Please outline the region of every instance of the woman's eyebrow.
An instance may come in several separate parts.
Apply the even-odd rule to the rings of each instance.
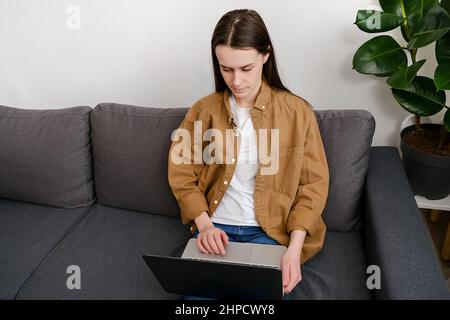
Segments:
[[[248,64],[244,66],[240,67],[243,68],[248,67],[254,65],[254,63],[249,63],[251,64]],[[230,68],[220,64],[220,66],[222,66],[224,68],[233,69],[231,68]]]

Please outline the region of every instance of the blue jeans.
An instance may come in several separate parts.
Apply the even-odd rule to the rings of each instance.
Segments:
[[[243,242],[265,244],[269,244],[280,245],[277,241],[269,237],[260,226],[241,226],[229,225],[214,223],[214,226],[222,230],[226,233],[229,238],[229,241],[234,242]],[[185,295],[183,300],[215,300],[210,298]],[[197,229],[193,235],[193,239],[197,237],[199,233]]]

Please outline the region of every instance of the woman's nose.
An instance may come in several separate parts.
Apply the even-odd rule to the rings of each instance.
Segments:
[[[239,87],[240,81],[240,75],[236,72],[235,71],[233,78],[233,86],[238,87]]]

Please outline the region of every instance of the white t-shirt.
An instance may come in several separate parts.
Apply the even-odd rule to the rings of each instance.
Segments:
[[[241,138],[237,164],[235,171],[227,190],[211,218],[212,222],[231,225],[259,226],[254,213],[254,201],[253,197],[256,173],[258,169],[258,159],[256,133],[249,112],[251,108],[242,107],[238,106],[233,95],[230,95],[230,105],[233,116]]]

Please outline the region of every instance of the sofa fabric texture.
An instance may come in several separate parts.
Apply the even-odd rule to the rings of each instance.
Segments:
[[[167,164],[172,132],[179,126],[189,108],[156,108],[113,103],[100,103],[95,108],[77,107],[48,110],[29,110],[0,106],[0,299],[180,299],[179,295],[166,293],[141,256],[146,253],[179,257],[191,235],[188,225],[182,225],[178,206],[167,181]],[[324,245],[320,252],[302,266],[302,280],[295,290],[286,296],[286,300],[334,299],[450,299],[432,244],[409,186],[396,147],[371,147],[376,122],[370,112],[362,110],[329,110],[314,110],[319,125],[330,171],[330,189],[323,215],[327,230]],[[367,267],[375,264],[381,268],[382,287],[376,290],[367,288]],[[81,289],[69,289],[70,269],[74,265],[81,271]]]
[[[74,208],[92,205],[95,201],[92,166],[92,147],[90,141],[90,116],[91,108],[85,106],[60,109],[31,110],[0,106],[0,197],[61,208]]]

